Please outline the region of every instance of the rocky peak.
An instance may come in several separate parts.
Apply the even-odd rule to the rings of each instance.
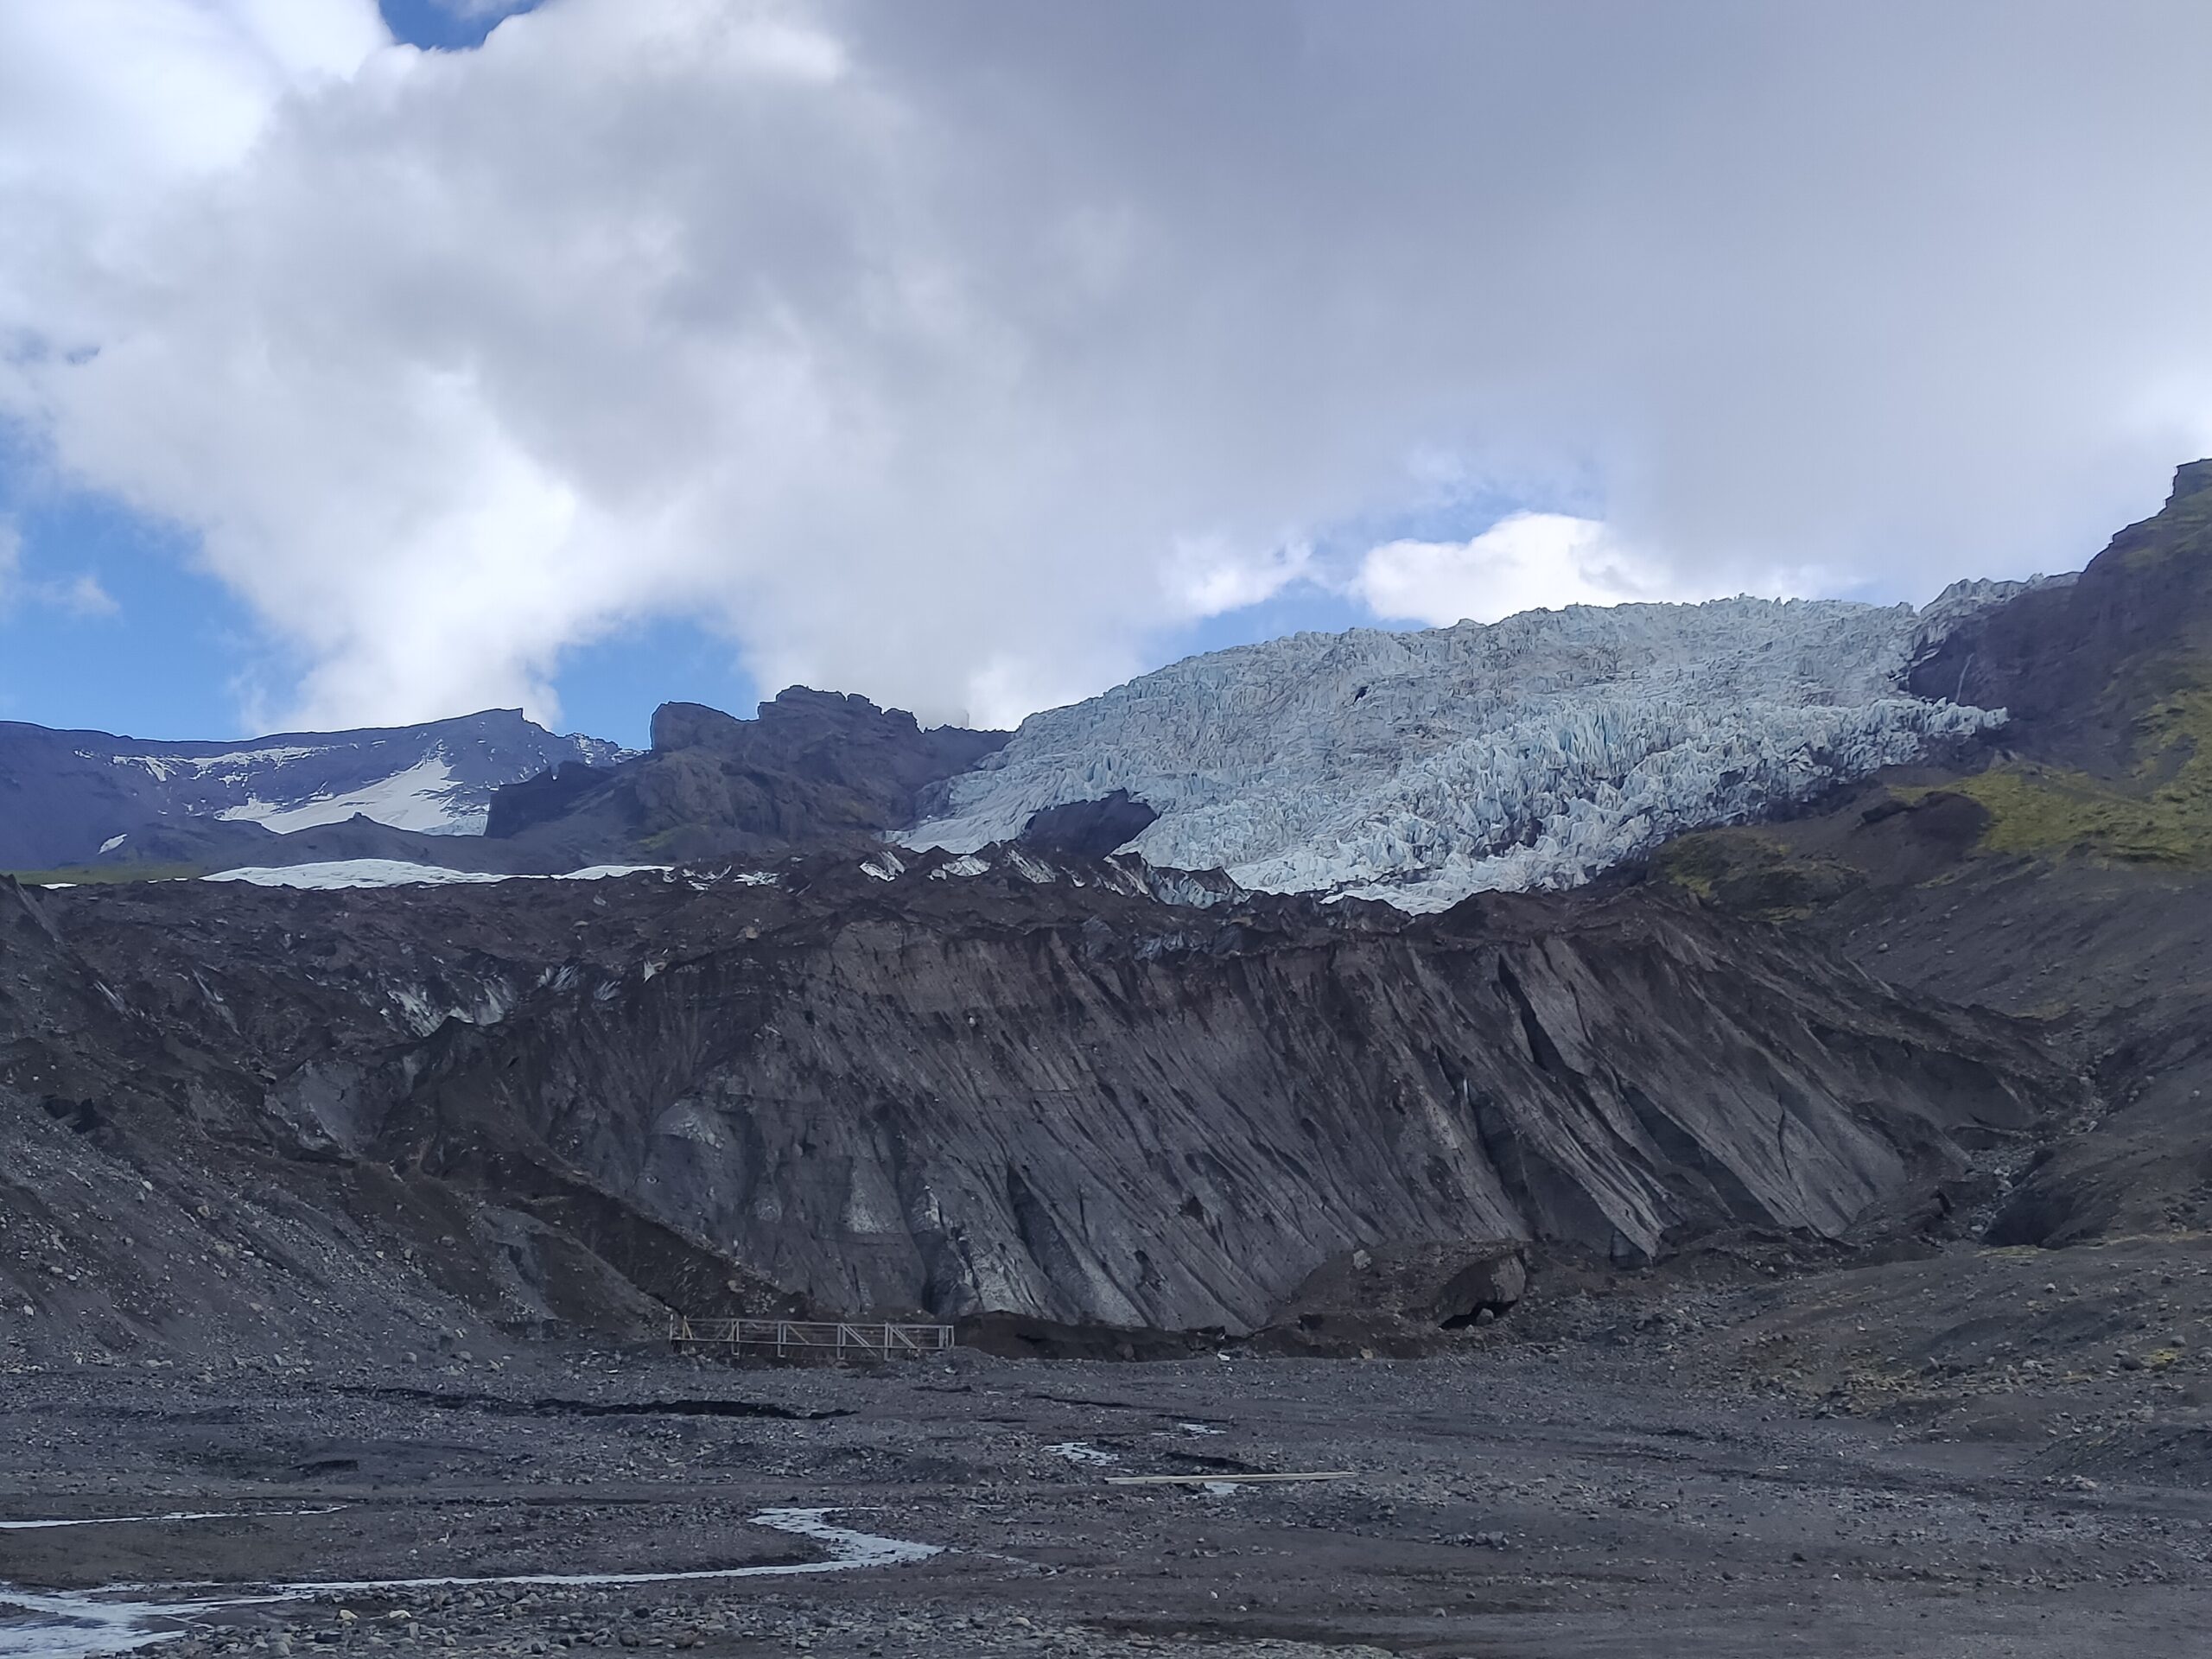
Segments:
[[[585,858],[687,858],[759,852],[821,841],[869,838],[913,822],[921,793],[1001,747],[1007,734],[945,727],[925,731],[908,711],[881,709],[866,697],[792,686],[762,704],[750,721],[695,702],[664,702],[652,716],[651,753],[597,775],[575,769],[502,791],[493,810],[489,834],[561,847]]]
[[[2170,509],[2192,498],[2212,493],[2212,459],[2202,459],[2183,464],[2177,470],[2166,505]]]
[[[688,748],[728,749],[869,734],[906,739],[920,734],[915,717],[906,710],[881,709],[864,696],[823,691],[794,684],[760,704],[755,720],[748,721],[703,704],[679,702],[665,702],[655,709],[651,728],[652,752],[662,754]]]
[[[2108,777],[2132,773],[2151,752],[2189,734],[2166,729],[2202,699],[2212,652],[2212,459],[2179,467],[2169,499],[2160,512],[2120,531],[2071,586],[2033,588],[1951,632],[1912,672],[1914,691],[2010,710],[2005,745],[2023,755]]]
[[[705,705],[685,702],[669,702],[658,705],[651,719],[650,742],[652,753],[663,754],[685,748],[712,746],[726,728],[738,724],[734,717]]]

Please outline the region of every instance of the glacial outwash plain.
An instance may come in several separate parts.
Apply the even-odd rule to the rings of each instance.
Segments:
[[[1312,633],[1192,658],[1001,733],[930,728],[859,696],[791,687],[751,718],[665,704],[645,751],[550,734],[508,710],[405,728],[181,745],[0,724],[0,1656],[542,1655],[614,1648],[734,1656],[1457,1656],[1459,1659],[2203,1654],[2212,1580],[2212,461],[2069,577],[1957,584],[1926,608],[1754,600],[1548,611],[1420,632]],[[849,1329],[842,1357],[671,1338],[731,1320]]]

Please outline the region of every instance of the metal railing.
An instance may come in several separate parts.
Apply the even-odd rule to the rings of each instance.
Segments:
[[[671,1313],[667,1337],[672,1347],[717,1347],[741,1352],[772,1353],[780,1358],[827,1357],[887,1360],[944,1351],[954,1346],[954,1326],[948,1325],[881,1322],[807,1321],[745,1319],[697,1319]]]

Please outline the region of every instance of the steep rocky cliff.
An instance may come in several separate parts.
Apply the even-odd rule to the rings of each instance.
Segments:
[[[179,884],[20,900],[10,963],[65,959],[104,990],[16,1008],[4,1083],[21,1113],[42,1096],[41,1054],[185,1052],[218,1077],[189,1109],[202,1165],[241,1158],[311,1211],[336,1183],[388,1187],[392,1213],[456,1205],[479,1217],[446,1230],[442,1285],[502,1318],[620,1315],[626,1284],[700,1307],[763,1279],[834,1310],[1014,1311],[1058,1319],[1171,1326],[1256,1325],[1323,1260],[1363,1243],[1483,1236],[1549,1241],[1635,1263],[1712,1230],[1747,1227],[1833,1238],[1903,1213],[1966,1225],[2077,1084],[2015,1027],[1891,994],[1855,973],[1807,965],[1767,936],[1637,893],[1479,901],[1433,919],[1185,883],[1182,905],[1138,865],[1057,865],[1014,852],[864,869],[847,857],[801,858],[768,872],[386,893],[225,893]],[[140,1099],[92,1136],[127,1164],[175,1087],[79,1072],[56,1096]],[[365,1253],[423,1249],[372,1205],[346,1214]]]
[[[1962,624],[1913,671],[1912,689],[1921,695],[1990,702],[2011,711],[2006,747],[2046,761],[2107,775],[2152,762],[2180,741],[2194,747],[2212,735],[2203,716],[2212,696],[2212,459],[2180,467],[2163,511],[2121,531],[2073,583],[2024,594]]]
[[[1996,1234],[2005,1242],[2052,1244],[2212,1226],[2212,461],[2182,467],[2163,511],[2120,531],[2072,585],[2028,591],[1961,626],[1916,673],[1924,693],[2002,701],[2013,716],[1987,745],[1949,766],[1902,769],[1804,817],[1687,837],[1654,861],[1662,877],[1722,910],[1777,919],[1807,956],[1840,955],[1889,980],[1940,996],[2034,1017],[2082,1056],[2103,1109],[2075,1120],[2023,1176]]]

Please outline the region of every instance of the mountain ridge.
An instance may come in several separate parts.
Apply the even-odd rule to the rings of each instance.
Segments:
[[[520,709],[499,709],[406,727],[369,728],[332,733],[283,733],[234,741],[143,740],[98,732],[0,721],[0,868],[34,870],[91,863],[105,856],[137,857],[128,839],[153,831],[196,833],[223,845],[228,826],[277,834],[340,825],[358,816],[405,834],[465,837],[480,830],[494,789],[566,760],[605,766],[623,752],[604,739],[554,734],[526,720]],[[251,846],[252,835],[228,833],[230,842]]]
[[[541,733],[510,710],[421,728],[270,737],[250,746],[174,745],[144,755],[98,734],[104,785],[168,789],[170,797],[129,815],[109,800],[95,850],[83,801],[63,800],[58,817],[79,823],[23,855],[32,804],[0,814],[0,867],[98,861],[185,872],[358,861],[512,873],[760,854],[836,838],[858,845],[884,837],[963,850],[1034,836],[1098,855],[1123,845],[1167,868],[1222,868],[1248,888],[1359,895],[1431,911],[1475,891],[1570,886],[1649,850],[1671,833],[1796,810],[1824,790],[1987,734],[2006,713],[1938,695],[1943,641],[2021,594],[2063,587],[2065,579],[2024,583],[1961,581],[1923,607],[1751,599],[1523,613],[1500,623],[1403,632],[1306,633],[1184,659],[1084,702],[1032,716],[1013,734],[928,728],[859,696],[791,686],[743,720],[696,703],[662,704],[645,753]],[[374,777],[306,779],[259,793],[239,777],[193,791],[212,760],[313,771],[308,758],[395,742],[401,751]],[[443,732],[476,759],[467,787],[455,788]],[[70,736],[23,728],[16,741],[68,750]],[[480,728],[498,720],[509,727],[504,753]]]
[[[907,711],[880,708],[864,696],[791,686],[760,703],[750,721],[695,702],[664,702],[652,715],[651,749],[606,770],[570,766],[501,789],[492,800],[485,831],[490,839],[561,849],[579,858],[626,856],[665,860],[762,852],[825,839],[867,841],[910,823],[924,792],[995,750],[1007,734],[949,727],[925,728]]]

